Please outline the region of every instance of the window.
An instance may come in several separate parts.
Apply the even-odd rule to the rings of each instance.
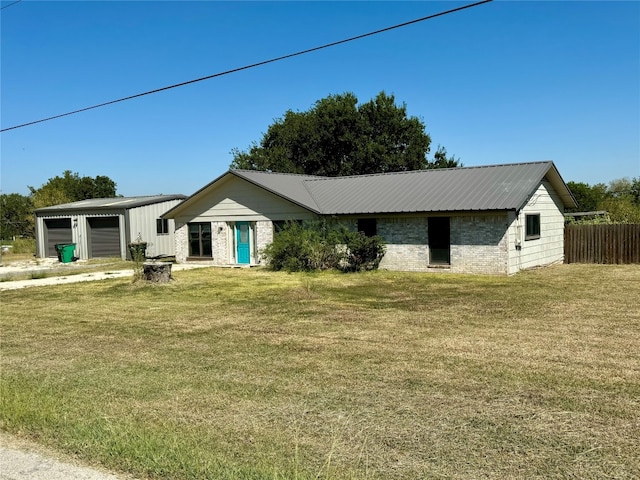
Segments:
[[[211,223],[191,223],[188,225],[189,257],[212,257],[212,240]]]
[[[525,216],[526,222],[526,227],[525,240],[531,240],[540,238],[540,214],[528,214]]]
[[[169,234],[169,230],[168,219],[156,219],[157,234]]]
[[[370,237],[377,235],[377,222],[375,218],[361,218],[363,219],[358,219],[357,224],[357,230],[365,235],[365,236]]]

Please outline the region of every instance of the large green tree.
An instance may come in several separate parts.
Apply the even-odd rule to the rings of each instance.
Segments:
[[[381,92],[374,99],[359,105],[356,96],[352,93],[333,95],[317,101],[312,108],[304,112],[288,111],[270,126],[259,143],[253,143],[247,151],[232,150],[234,158],[230,168],[329,176],[337,176],[378,173],[458,166],[460,162],[453,157],[448,157],[445,147],[439,147],[432,161],[428,159],[431,140],[421,120],[416,117],[408,116],[405,104],[397,105],[394,96]]]
[[[16,237],[27,237],[32,238],[34,235],[34,228],[33,205],[30,197],[14,193],[9,194],[0,194],[0,238],[7,240]]]
[[[607,197],[607,186],[602,183],[592,185],[582,182],[571,182],[566,183],[576,200],[577,208],[571,210],[585,212],[598,210],[599,206]]]
[[[57,176],[49,179],[47,183],[38,188],[28,187],[31,192],[32,201],[35,208],[40,208],[48,206],[94,198],[110,198],[116,196],[116,183],[107,176],[96,176],[95,178],[87,176],[80,177],[78,173],[73,173],[69,170],[65,170],[62,176]]]
[[[107,176],[81,177],[76,173],[66,170],[62,175],[51,178],[39,188],[29,186],[30,196],[25,196],[15,193],[0,195],[0,237],[7,239],[14,237],[34,237],[34,209],[91,198],[110,198],[116,196],[116,183]]]

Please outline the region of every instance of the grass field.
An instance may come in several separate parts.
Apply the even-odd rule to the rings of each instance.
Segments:
[[[640,478],[640,266],[561,265],[505,277],[370,272],[365,274],[290,274],[256,270],[208,269],[178,272],[170,285],[147,285],[120,280],[1,292],[1,367],[0,428],[113,470],[156,479],[376,479],[455,478]]]

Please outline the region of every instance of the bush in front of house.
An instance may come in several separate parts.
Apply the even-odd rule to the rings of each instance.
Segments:
[[[272,243],[265,248],[262,253],[270,268],[277,271],[284,270],[288,272],[339,269],[345,271],[356,271],[373,269],[377,267],[385,251],[384,244],[380,237],[366,237],[363,233],[350,231],[342,225],[323,220],[301,224],[297,222],[287,222],[281,231],[276,234]]]
[[[356,271],[377,269],[381,260],[385,253],[385,246],[383,240],[378,235],[369,237],[360,232],[346,232],[346,255],[345,264],[343,268],[350,271]]]

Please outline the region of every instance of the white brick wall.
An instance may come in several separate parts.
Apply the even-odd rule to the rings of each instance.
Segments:
[[[261,253],[264,248],[273,241],[273,225],[271,221],[258,221],[255,223],[255,227],[256,235],[255,233],[256,241],[255,249],[256,251],[256,263],[264,263]]]
[[[455,215],[450,216],[451,264],[447,267],[438,266],[437,270],[459,273],[500,274],[513,273],[513,266],[509,265],[510,244],[509,239],[513,240],[513,235],[508,235],[510,218],[507,213]],[[386,241],[386,253],[380,264],[381,269],[404,271],[432,271],[434,267],[429,265],[428,226],[428,216],[385,217],[377,218],[377,233]],[[233,224],[229,222],[212,222],[213,263],[217,265],[227,265],[234,262]],[[273,223],[267,220],[254,222],[254,256],[251,260],[257,263],[264,263],[260,253],[273,239]],[[188,234],[187,225],[183,223],[176,223],[175,239],[176,243],[176,261],[185,262],[188,254]],[[349,228],[355,231],[357,224],[357,218],[349,217],[340,220]]]
[[[176,221],[175,226],[175,237],[174,235],[176,253],[175,258],[178,263],[182,263],[186,262],[189,250],[188,243],[188,228],[186,224]]]
[[[461,273],[507,274],[508,261],[507,238],[508,223],[506,214],[497,214],[493,215],[450,216],[451,260],[450,266],[443,268],[439,265],[437,270]],[[378,234],[386,241],[386,253],[380,264],[381,269],[405,271],[428,271],[432,269],[429,264],[428,225],[428,216],[416,217],[380,218],[377,224]]]
[[[216,222],[212,222],[212,251],[213,263],[216,265],[225,265],[229,263],[229,251],[228,247],[229,243],[232,239],[229,226],[227,222],[221,221]]]

